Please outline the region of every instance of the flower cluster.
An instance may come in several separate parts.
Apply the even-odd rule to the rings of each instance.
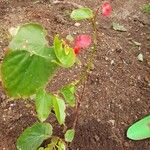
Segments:
[[[74,51],[76,55],[79,54],[80,50],[83,49],[88,48],[90,45],[92,41],[91,36],[87,35],[79,35],[79,37],[78,35],[74,41]],[[112,12],[112,8],[110,4],[108,2],[104,2],[106,3],[103,3],[101,7],[102,15],[105,16],[110,16],[111,12]]]

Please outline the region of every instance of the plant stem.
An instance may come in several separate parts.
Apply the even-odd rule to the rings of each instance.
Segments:
[[[97,48],[97,31],[96,22],[97,10],[95,16],[91,20],[93,31],[93,39],[94,45],[93,43],[93,48],[90,53],[88,58],[87,65],[85,70],[81,75],[80,79],[76,86],[77,86],[83,83],[84,81],[83,89],[81,94],[77,101],[76,107],[76,111],[75,118],[73,125],[73,129],[77,128],[76,127],[76,125],[78,120],[79,114],[79,110],[81,105],[81,101],[84,95],[86,85],[86,81],[88,80],[89,71],[91,70],[93,62],[94,62],[94,59]]]
[[[79,113],[79,109],[81,104],[81,101],[84,95],[86,84],[86,82],[84,82],[84,84],[83,88],[82,93],[78,99],[77,102],[76,106],[75,119],[73,125],[73,129],[77,128],[76,127],[77,122]]]
[[[93,43],[93,48],[90,53],[88,57],[87,65],[86,68],[81,75],[80,79],[77,83],[76,86],[79,86],[80,85],[87,80],[87,78],[88,74],[92,67],[92,65],[94,61],[94,57],[96,52],[97,46],[97,33],[96,20],[95,22],[96,17],[95,17],[92,19],[91,20],[93,31],[93,39],[94,45]]]

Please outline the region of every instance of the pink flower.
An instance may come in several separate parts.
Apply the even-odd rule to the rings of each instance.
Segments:
[[[74,42],[75,48],[74,46],[75,53],[79,53],[80,49],[84,48],[82,49],[84,49],[89,47],[92,41],[91,38],[91,36],[87,35],[81,35],[77,36]]]
[[[111,12],[112,12],[112,8],[110,4],[107,2],[105,2],[102,6],[102,15],[105,16],[110,16]]]
[[[92,41],[91,38],[91,36],[87,35],[80,35],[78,36],[77,36],[74,42],[75,48],[74,46],[74,50],[75,54],[78,54],[81,48],[82,49],[83,48],[84,49],[89,47]]]

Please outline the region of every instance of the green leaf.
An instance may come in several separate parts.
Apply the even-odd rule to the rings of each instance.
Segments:
[[[129,128],[127,132],[127,136],[129,139],[136,140],[142,140],[148,138],[150,138],[150,115],[146,117],[135,123]]]
[[[43,27],[38,24],[34,24],[32,23],[30,24],[26,24],[20,27],[18,31],[14,34],[16,34],[13,38],[9,45],[10,50],[8,52],[4,58],[3,62],[2,63],[2,77],[3,85],[10,96],[19,98],[20,97],[27,97],[36,93],[37,90],[42,87],[47,83],[49,79],[54,73],[58,66],[55,62],[59,61],[56,57],[55,53],[53,48],[48,47],[48,42],[45,37],[46,36],[46,32],[43,28]]]
[[[36,97],[35,103],[36,107],[36,112],[37,110],[38,117],[41,122],[45,121],[48,117],[51,111],[52,106],[53,102],[52,100],[52,96],[49,94],[44,90],[41,90],[37,92]]]
[[[66,109],[65,102],[61,99],[55,96],[53,96],[53,105],[56,117],[60,125],[64,124],[65,122],[65,116],[66,118],[65,109]]]
[[[64,141],[58,137],[52,137],[51,139],[51,143],[49,144],[48,145],[45,149],[42,149],[42,146],[41,149],[42,150],[66,150],[66,145]],[[39,148],[38,150],[40,150]]]
[[[50,150],[56,150],[57,144],[59,140],[59,138],[57,137],[52,137],[50,145],[49,143],[47,149]]]
[[[27,51],[31,53],[31,55],[33,54],[38,55],[45,58],[52,60],[55,60],[56,58],[53,48],[50,48],[46,39],[47,33],[45,29],[39,24],[33,23],[29,23],[24,25],[23,25],[17,29],[16,35],[12,38],[12,40],[9,45],[9,48],[14,51],[17,50],[23,50]]]
[[[66,150],[66,145],[61,139],[58,143],[58,150]]]
[[[54,43],[54,49],[56,56],[60,63],[57,63],[63,67],[67,68],[72,66],[75,62],[75,59],[76,57],[73,49],[71,48],[66,44],[64,46],[63,41],[62,42],[59,38],[59,36],[55,36]]]
[[[25,130],[20,136],[17,141],[17,149],[20,150],[37,150],[37,149],[43,142],[45,140],[51,137],[52,133],[52,126],[48,123],[36,123],[30,127],[26,129]]]
[[[150,13],[150,2],[149,4],[145,4],[143,7],[143,9],[142,9],[144,13]]]
[[[80,9],[76,9],[72,11],[71,16],[72,19],[78,21],[78,20],[91,19],[94,17],[93,11],[89,8],[78,8]]]
[[[20,51],[9,51],[9,53],[7,53],[2,63],[1,71],[2,73],[2,78],[3,86],[4,86],[6,90],[8,95],[10,96],[19,98],[20,97],[27,97],[36,93],[37,90],[42,87],[48,82],[50,76],[51,78],[57,68],[57,65],[53,63],[50,63],[48,59],[44,59],[46,58],[33,54],[32,56],[29,52],[22,50],[23,51],[19,50]]]
[[[48,47],[48,42],[45,37],[46,37],[46,33],[47,34],[43,27],[41,25],[33,23],[27,23],[29,24],[22,25],[19,29],[16,35],[12,40],[9,45],[9,48],[13,50],[26,50],[36,54],[46,56],[44,50],[45,47]]]
[[[37,150],[46,150],[42,147],[41,147]]]
[[[74,138],[75,134],[75,130],[73,129],[69,129],[71,130],[67,130],[67,132],[65,134],[65,141],[68,142],[72,142]]]
[[[73,84],[69,84],[69,85],[64,86],[60,91],[63,95],[65,99],[65,100],[67,103],[68,104],[72,107],[74,107],[76,102],[75,99],[75,86]]]
[[[114,23],[113,21],[113,25],[112,25],[114,30],[119,31],[126,32],[127,30],[124,26],[119,24],[120,23]]]

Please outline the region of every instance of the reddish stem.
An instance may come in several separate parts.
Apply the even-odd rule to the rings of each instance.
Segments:
[[[78,85],[83,83],[81,82],[84,82],[83,89],[81,94],[77,101],[75,113],[75,119],[73,125],[73,129],[77,128],[76,127],[79,115],[79,111],[81,104],[81,102],[83,98],[85,92],[86,82],[87,80],[88,82],[88,78],[89,72],[91,68],[92,64],[94,60],[95,52],[96,54],[97,39],[97,33],[96,22],[96,18],[99,11],[100,7],[99,7],[96,12],[92,20],[90,20],[92,24],[93,30],[93,36],[94,44],[94,48],[91,52],[89,56],[88,62],[87,63],[87,67],[85,71],[84,71],[82,75],[81,73],[81,77],[79,81],[76,86],[78,86]]]
[[[83,97],[85,92],[86,82],[86,80],[84,83],[82,92],[80,96],[77,101],[76,107],[75,118],[73,125],[73,129],[75,129],[77,124],[79,113],[80,108],[81,104],[81,101]]]

